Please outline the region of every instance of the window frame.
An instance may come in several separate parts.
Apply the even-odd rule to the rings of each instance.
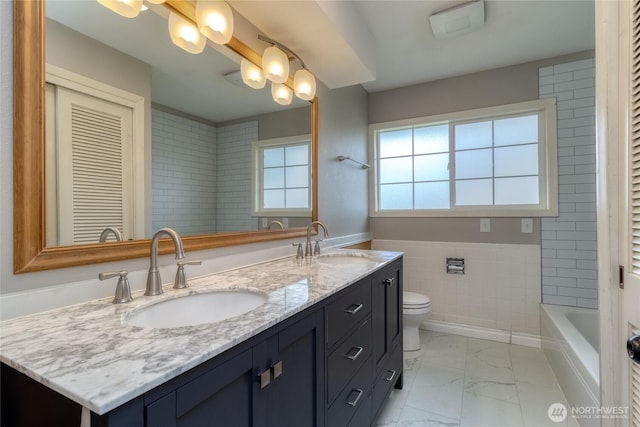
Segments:
[[[259,140],[252,143],[252,184],[251,188],[252,192],[252,217],[310,217],[312,213],[313,190],[312,183],[312,138],[310,134],[287,137]],[[306,143],[308,147],[308,208],[263,208],[263,192],[264,188],[263,175],[263,166],[262,149],[270,147],[302,145]]]
[[[369,179],[369,213],[370,217],[537,217],[558,216],[558,177],[556,97],[510,104],[408,119],[369,124],[370,162],[373,166]],[[455,172],[453,130],[453,125],[483,120],[493,120],[537,112],[540,113],[539,130],[539,205],[497,205],[455,206]],[[383,131],[399,130],[404,128],[446,124],[449,128],[449,182],[450,204],[448,209],[430,209],[379,210],[380,175],[378,145],[378,134]]]

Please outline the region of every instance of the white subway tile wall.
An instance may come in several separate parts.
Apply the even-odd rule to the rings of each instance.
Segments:
[[[163,227],[172,227],[182,235],[209,233],[216,228],[215,202],[216,182],[216,127],[158,110],[152,109],[152,229],[156,230]]]
[[[254,230],[258,228],[258,220],[251,217],[251,142],[258,140],[258,122],[254,121],[220,127],[214,126],[159,110],[152,109],[152,224],[153,230],[168,226],[185,235],[244,230]]]
[[[544,303],[593,308],[598,308],[597,289],[596,185],[595,101],[595,67],[592,59],[539,68],[539,98],[557,97],[558,129],[559,217],[542,219],[542,298]]]
[[[251,147],[253,142],[258,140],[258,121],[251,121],[218,128],[217,137],[217,232],[226,232],[258,229],[259,219],[251,217],[251,188],[252,184],[251,161]]]
[[[471,243],[381,240],[373,240],[372,249],[403,251],[404,255],[404,289],[421,293],[428,296],[432,302],[431,319],[511,332],[539,335],[541,293],[540,288],[541,266],[540,249],[539,245],[524,245]],[[446,274],[446,257],[465,258],[465,275]]]

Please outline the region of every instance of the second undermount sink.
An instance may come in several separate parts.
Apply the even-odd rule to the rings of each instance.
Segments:
[[[317,256],[317,261],[321,263],[334,264],[362,264],[374,262],[374,258],[369,255],[365,253],[355,252],[332,252],[323,254]]]
[[[127,325],[149,328],[173,328],[198,325],[220,321],[246,313],[265,304],[268,298],[267,294],[254,291],[232,289],[234,290],[215,291],[192,294],[160,302],[133,310],[125,316],[124,321]]]

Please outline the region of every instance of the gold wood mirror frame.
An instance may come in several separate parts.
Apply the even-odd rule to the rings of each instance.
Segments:
[[[14,274],[143,257],[148,256],[150,240],[141,240],[102,244],[79,245],[48,248],[45,243],[45,173],[44,169],[45,137],[45,110],[44,106],[45,80],[45,9],[44,0],[23,1],[14,0],[13,78],[14,188]],[[185,250],[191,251],[305,236],[307,230],[300,228],[282,230],[242,232],[189,236],[183,238]],[[312,220],[317,220],[317,128],[318,108],[317,98],[311,101],[312,169]],[[259,66],[262,57],[235,37],[226,46]],[[193,8],[185,1],[169,0],[166,6],[188,17],[195,16]],[[160,245],[160,253],[169,253],[173,250],[169,240]]]

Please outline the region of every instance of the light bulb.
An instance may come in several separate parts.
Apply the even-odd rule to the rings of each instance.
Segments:
[[[191,22],[172,12],[169,17],[169,31],[172,42],[177,46],[190,53],[195,54],[201,53],[204,49],[205,45],[205,39],[192,22]]]
[[[196,41],[198,37],[197,30],[193,27],[185,25],[181,25],[179,31],[179,36],[187,42],[192,44]]]
[[[229,42],[233,34],[234,24],[233,16],[231,8],[226,2],[219,0],[198,0],[196,7],[196,19],[199,30],[208,38],[212,41],[218,44],[225,44]]]
[[[266,78],[275,83],[283,83],[287,81],[289,74],[289,61],[287,55],[281,50],[275,46],[271,46],[264,50],[262,61],[262,68]]]
[[[142,6],[142,0],[97,0],[100,4],[118,14],[124,17],[131,18],[138,16]]]
[[[272,88],[272,96],[275,102],[281,105],[288,105],[292,103],[293,93],[291,89],[285,85],[281,83],[272,83],[271,90]]]
[[[315,97],[316,89],[316,80],[312,73],[305,69],[300,69],[295,73],[294,78],[294,87],[295,93],[297,97],[304,100],[311,101]]]
[[[262,89],[266,83],[266,79],[261,69],[257,66],[246,59],[242,57],[241,64],[241,75],[244,83],[249,86],[255,89]]]

